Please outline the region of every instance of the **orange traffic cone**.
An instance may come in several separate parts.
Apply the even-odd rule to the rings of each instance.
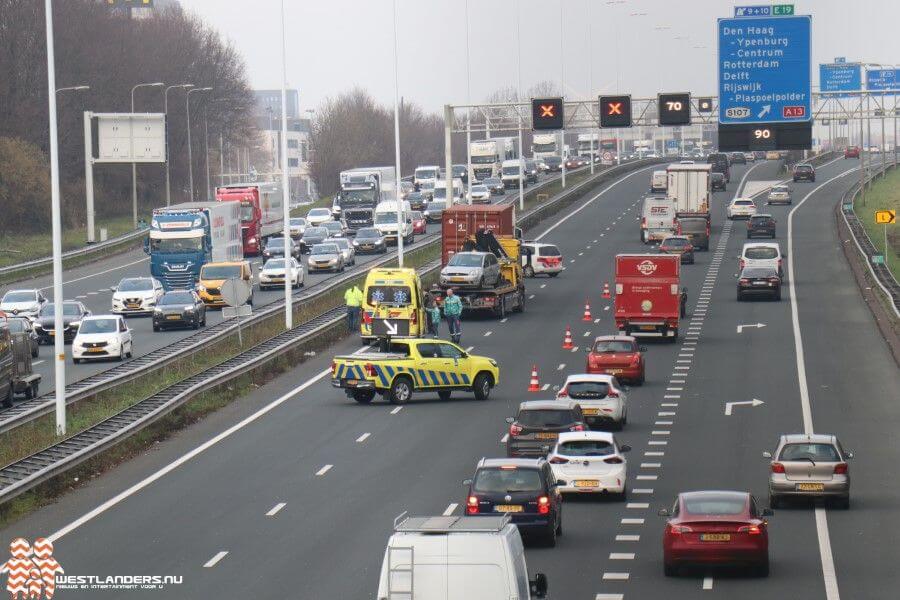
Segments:
[[[602,297],[604,299],[611,299],[611,296],[610,289],[608,281],[607,280],[604,284],[603,288]]]
[[[592,320],[589,303],[586,301],[584,312],[584,314],[582,320],[587,322]]]
[[[569,326],[566,327],[564,341],[561,349],[573,349],[573,343],[571,331]]]
[[[530,380],[529,386],[527,392],[536,392],[540,391],[537,369],[536,365],[533,365]]]

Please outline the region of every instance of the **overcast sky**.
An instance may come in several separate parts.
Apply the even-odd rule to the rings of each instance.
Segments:
[[[471,98],[476,103],[498,88],[517,85],[516,10],[520,14],[522,90],[543,80],[564,81],[566,97],[573,99],[617,91],[639,97],[652,97],[659,91],[689,91],[696,95],[716,94],[716,18],[733,16],[733,5],[766,4],[758,0],[739,2],[729,0],[551,0],[468,0]],[[383,103],[394,102],[392,0],[285,0],[287,28],[287,75],[289,86],[299,89],[302,109],[314,108],[324,99],[359,84]],[[399,83],[401,96],[437,113],[445,103],[461,104],[467,101],[465,0],[397,0]],[[795,3],[797,14],[813,14],[813,84],[818,85],[818,64],[845,55],[849,61],[900,62],[900,0],[802,0]],[[245,59],[253,88],[281,87],[280,0],[181,0],[183,7],[201,16],[234,43]]]

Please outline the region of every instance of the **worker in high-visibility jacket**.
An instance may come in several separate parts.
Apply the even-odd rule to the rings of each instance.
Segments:
[[[356,284],[345,291],[344,298],[346,304],[348,329],[350,333],[359,331],[361,308],[364,298],[364,294]]]

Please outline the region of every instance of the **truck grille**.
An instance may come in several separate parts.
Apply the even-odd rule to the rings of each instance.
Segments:
[[[167,289],[193,289],[195,286],[194,276],[190,273],[170,273],[163,274],[163,278]]]

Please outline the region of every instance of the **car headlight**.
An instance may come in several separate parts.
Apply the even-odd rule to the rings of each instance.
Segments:
[[[256,237],[252,237],[248,239],[248,243],[253,244],[254,244],[257,242],[257,238]]]
[[[193,312],[195,309],[196,308],[192,305],[188,305],[184,307],[184,311],[187,312]]]
[[[206,290],[205,286],[201,284],[198,283],[196,287],[197,291],[200,292],[205,292]]]
[[[358,246],[359,244],[359,242],[355,240],[353,240],[352,245],[354,246]]]
[[[488,361],[492,366],[497,367],[498,367],[498,363],[494,360],[492,359],[488,359]]]
[[[163,313],[162,309],[157,307],[157,308],[154,309],[154,315],[159,315],[163,314]]]

